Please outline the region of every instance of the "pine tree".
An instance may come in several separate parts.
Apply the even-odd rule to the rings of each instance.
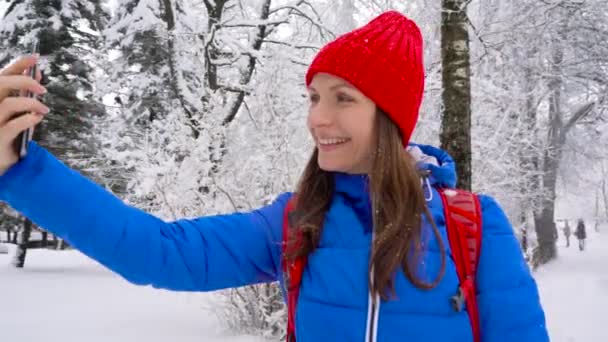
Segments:
[[[0,65],[5,65],[12,59],[22,54],[26,54],[34,39],[39,40],[39,52],[41,56],[40,68],[44,76],[42,82],[49,91],[42,100],[51,110],[41,125],[36,129],[34,137],[37,141],[71,166],[84,171],[89,167],[96,154],[98,143],[91,134],[93,130],[92,122],[94,118],[104,115],[104,109],[95,97],[93,80],[95,62],[90,58],[99,47],[99,32],[103,27],[108,15],[99,0],[11,0],[0,22]],[[20,244],[23,248],[27,246],[28,231],[24,231],[20,235],[23,240]],[[25,250],[23,250],[17,264],[22,266],[25,258]],[[24,229],[30,226],[25,220]],[[94,172],[87,175],[96,178]]]
[[[40,41],[41,69],[44,75],[43,82],[49,91],[43,100],[52,110],[40,128],[36,130],[36,140],[70,164],[82,164],[83,159],[94,155],[96,142],[90,137],[92,117],[103,115],[103,108],[94,96],[93,84],[91,80],[94,76],[92,63],[89,59],[94,51],[99,48],[99,30],[103,28],[107,15],[101,5],[101,1],[88,1],[66,0],[61,1],[37,0],[14,0],[10,4],[0,24],[0,64],[6,64],[11,58],[27,53],[33,39],[36,38]]]

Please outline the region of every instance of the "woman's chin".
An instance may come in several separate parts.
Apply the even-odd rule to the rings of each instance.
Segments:
[[[342,163],[338,163],[334,160],[326,160],[322,157],[318,158],[318,164],[320,169],[327,172],[347,172],[349,167],[345,167]]]
[[[320,169],[327,172],[337,172],[351,174],[360,174],[365,173],[354,169],[352,165],[348,163],[340,163],[333,160],[323,160],[323,158],[318,158],[318,164]]]

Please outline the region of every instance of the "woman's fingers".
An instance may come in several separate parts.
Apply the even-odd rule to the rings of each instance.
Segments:
[[[42,120],[44,116],[40,114],[34,113],[28,113],[11,120],[7,123],[0,127],[0,143],[4,144],[12,142],[19,134],[29,128],[32,128],[36,125]]]
[[[34,66],[37,62],[38,58],[34,56],[25,56],[12,63],[0,72],[0,102],[14,92],[18,93],[23,90],[29,90],[37,94],[44,93],[45,89],[39,83],[41,76],[37,71],[36,79],[32,79],[29,75],[24,75],[30,67]]]
[[[37,80],[30,78],[32,77],[21,75],[16,75],[14,76],[0,76],[0,91],[20,90],[29,91],[40,95],[46,93],[46,88],[40,84]]]
[[[0,76],[15,75],[22,75],[24,71],[33,66],[38,62],[38,57],[34,55],[28,55],[20,58],[0,71]]]
[[[36,99],[35,98],[19,97],[9,97],[0,103],[0,127],[8,122],[17,114],[25,112],[33,112],[41,114],[45,114],[49,112],[49,108]]]
[[[43,113],[47,113],[50,110],[34,97],[15,96],[15,94],[30,92],[34,94],[42,94],[47,91],[39,83],[41,75],[38,71],[33,79],[26,71],[38,62],[38,56],[23,56],[0,71],[0,174],[5,172],[9,167],[18,161],[19,157],[13,147],[13,143],[18,135],[29,128],[32,128],[42,120],[44,116]]]

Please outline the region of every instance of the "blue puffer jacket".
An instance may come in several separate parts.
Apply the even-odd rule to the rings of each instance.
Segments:
[[[113,195],[68,168],[33,142],[29,155],[0,178],[0,198],[40,225],[69,241],[72,245],[133,283],[175,290],[206,291],[257,283],[282,280],[280,261],[283,210],[291,194],[282,194],[272,204],[251,212],[166,222],[135,208],[126,205]],[[446,273],[439,286],[432,290],[420,290],[411,285],[400,271],[396,277],[396,299],[381,302],[377,311],[370,311],[368,289],[368,262],[372,228],[366,180],[363,176],[335,174],[336,191],[327,215],[319,248],[311,255],[304,273],[296,317],[297,342],[338,341],[473,341],[467,312],[454,312],[449,302],[459,285],[453,262],[448,258]],[[548,342],[544,316],[536,285],[529,271],[505,214],[491,198],[482,196],[483,240],[478,272],[478,300],[481,318],[482,341]],[[438,158],[440,166],[424,165],[432,171],[432,183],[454,186],[455,178],[453,161],[446,153],[429,146],[420,146],[424,153]],[[440,266],[438,244],[427,223],[424,223],[425,251],[419,273],[427,280],[433,280]],[[428,203],[433,217],[440,229],[444,245],[448,246],[441,200],[433,188],[433,199]],[[367,327],[376,322],[376,331]],[[367,334],[378,337],[370,339]]]

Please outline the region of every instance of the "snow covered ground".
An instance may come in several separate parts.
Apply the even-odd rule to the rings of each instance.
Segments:
[[[177,293],[131,285],[76,251],[58,252],[46,250],[29,250],[25,269],[15,269],[10,264],[14,248],[10,246],[10,255],[0,254],[0,341],[95,342],[132,342],[136,341],[157,342],[173,341],[178,342],[261,342],[258,338],[242,336],[229,336],[212,312],[203,308],[207,303],[203,294]]]
[[[259,338],[243,336],[231,336],[226,334],[214,314],[203,306],[207,303],[204,296],[185,293],[175,293],[131,285],[77,252],[57,252],[42,250],[30,251],[25,269],[18,270],[9,265],[12,252],[8,255],[0,254],[0,341],[11,341],[96,342],[103,341],[126,342],[137,341],[156,342],[165,341],[188,342],[192,341],[227,342],[262,342]],[[590,232],[587,251],[579,252],[574,243],[569,249],[560,244],[560,259],[537,272],[537,276],[552,338],[555,342],[608,342],[608,327],[606,319],[608,312],[608,228],[603,236]]]
[[[552,342],[603,342],[608,341],[608,226],[604,226],[601,230],[604,234],[598,234],[588,229],[588,236],[586,249],[582,252],[578,251],[577,239],[571,239],[571,248],[565,248],[565,242],[560,240],[559,251],[560,259],[544,267],[535,274],[540,288],[543,304],[547,313],[547,319]]]

